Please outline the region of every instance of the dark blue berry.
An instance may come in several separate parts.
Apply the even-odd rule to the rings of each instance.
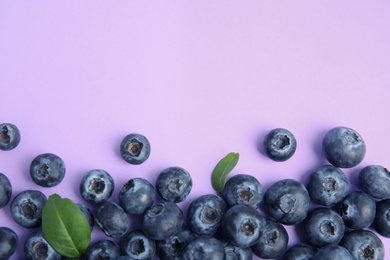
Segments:
[[[220,241],[224,247],[226,258],[228,260],[252,260],[253,258],[253,253],[251,248],[249,247],[240,247],[233,244],[229,239],[225,237],[226,238],[221,239]]]
[[[87,220],[88,223],[91,231],[92,232],[94,225],[94,217],[90,209],[84,205],[76,203],[76,204],[82,212]]]
[[[361,189],[370,195],[374,198],[379,199],[385,199],[390,198],[390,173],[387,169],[382,166],[378,165],[370,165],[365,167],[360,171],[359,176],[359,181]]]
[[[344,127],[335,127],[327,132],[323,140],[323,149],[325,156],[329,162],[333,165],[337,167],[344,168],[350,168],[355,166],[359,164],[363,159],[365,155],[366,149],[365,143],[359,133],[354,130],[350,128]]]
[[[0,227],[0,259],[8,260],[14,253],[17,247],[18,243],[18,237],[16,233],[11,229],[7,227]]]
[[[296,150],[297,144],[295,136],[289,131],[285,129],[281,128],[277,128],[272,130],[265,136],[264,143],[265,150],[268,156],[273,160],[279,162],[285,161],[292,157]]]
[[[381,235],[385,237],[390,238],[390,199],[386,199],[381,201],[377,202],[376,207],[376,214],[374,222],[374,227],[377,232]]]
[[[93,243],[89,245],[85,254],[85,259],[88,260],[96,260],[100,259],[105,260],[117,260],[120,255],[120,247],[115,241],[107,240],[100,240],[98,241]]]
[[[152,239],[148,238],[142,231],[138,230],[134,230],[127,234],[123,239],[121,243],[121,248],[122,254],[127,255],[131,257],[131,259],[138,260],[144,260],[151,259],[155,255],[156,249],[156,242]]]
[[[182,253],[182,259],[185,260],[225,260],[225,251],[223,246],[221,242],[217,239],[213,237],[207,236],[201,236],[196,238],[186,246]]]
[[[194,234],[186,227],[183,226],[181,230],[179,232],[165,240],[160,240],[156,241],[156,247],[158,255],[159,256],[161,260],[181,260],[181,253],[188,243],[189,244],[195,238]]]
[[[295,225],[301,223],[306,217],[308,213],[310,204],[310,197],[308,192],[303,184],[295,180],[291,179],[285,179],[277,182],[272,185],[266,192],[264,198],[264,202],[270,215],[279,222],[286,225]]]
[[[366,230],[354,230],[356,231],[347,232],[344,237],[340,243],[340,245],[346,248],[351,254],[354,259],[362,259],[379,260],[383,260],[385,253],[383,244],[381,240],[373,232]]]
[[[97,208],[95,215],[95,222],[105,234],[109,237],[115,238],[122,237],[129,231],[130,227],[130,221],[128,216],[120,206],[114,202],[110,201],[106,201]]]
[[[6,175],[0,173],[0,208],[2,208],[6,206],[10,200],[12,193],[12,187],[10,182]]]
[[[48,198],[41,192],[36,190],[27,190],[20,193],[12,200],[11,205],[11,214],[16,223],[17,223],[23,227],[28,228],[35,228],[41,226],[42,212],[44,206]]]
[[[212,236],[219,232],[222,222],[223,215],[224,215],[228,208],[228,207],[224,199],[219,196],[212,194],[207,194],[199,197],[192,201],[187,211],[187,224],[191,231],[197,235],[201,235]]]
[[[156,181],[156,188],[161,198],[167,201],[171,201],[177,203],[184,201],[187,197],[191,191],[192,187],[192,179],[189,173],[184,169],[180,167],[169,167],[161,172],[158,177]]]
[[[144,215],[143,220],[142,229],[145,235],[152,239],[157,240],[165,240],[180,231],[183,225],[184,219],[183,213],[179,207],[175,203],[167,201],[165,201],[152,206]]]
[[[314,255],[316,254],[317,250],[312,246],[308,244],[300,243],[298,243],[286,251],[283,257],[283,260],[311,260]]]
[[[85,201],[91,204],[96,205],[100,204],[108,200],[111,196],[115,187],[114,181],[110,174],[103,170],[99,169],[95,169],[87,172],[82,179],[80,185],[80,191],[81,195]]]
[[[150,144],[147,138],[141,134],[137,134],[133,133],[135,134],[130,134],[124,137],[124,138],[121,143],[120,148],[120,152],[123,159],[127,162],[131,164],[137,165],[142,163],[144,162],[149,158],[151,150]]]
[[[264,192],[262,187],[260,183],[254,176],[245,174],[239,174],[230,178],[226,183],[223,194],[225,200],[229,207],[239,204],[245,204],[257,209],[262,201],[264,196]]]
[[[312,259],[313,260],[354,260],[354,259],[349,251],[345,248],[336,244],[329,244],[319,249]],[[372,258],[367,258],[370,259]]]
[[[147,210],[151,208],[155,201],[156,196],[154,188],[151,183],[146,180],[142,178],[134,178],[125,183],[121,190],[119,194],[119,202],[121,206],[125,211],[126,213],[131,214],[137,215],[144,214]]]
[[[41,154],[34,158],[30,165],[30,175],[33,181],[37,184],[43,187],[53,187],[59,184],[63,179],[65,175],[65,165],[62,159],[58,156],[54,154],[48,153],[44,153],[46,154]]]
[[[61,255],[56,252],[49,244],[44,237],[41,229],[37,229],[39,230],[34,231],[27,239],[24,245],[24,254],[27,260],[59,260],[61,259]]]
[[[6,123],[2,123],[4,124],[0,124],[0,150],[7,151],[14,149],[20,142],[21,137],[19,129],[14,125],[12,124]]]

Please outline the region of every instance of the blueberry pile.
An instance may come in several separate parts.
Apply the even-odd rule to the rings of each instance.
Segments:
[[[82,259],[106,259],[118,260],[151,259],[156,256],[163,260],[199,260],[252,259],[254,254],[263,259],[281,258],[286,260],[309,259],[321,260],[330,259],[384,259],[384,247],[380,239],[370,228],[385,237],[390,237],[390,172],[381,165],[370,165],[362,169],[359,176],[360,191],[349,192],[348,179],[341,169],[354,167],[363,161],[366,151],[365,143],[359,133],[348,127],[334,127],[325,135],[322,143],[324,155],[330,164],[321,166],[313,170],[307,184],[293,179],[279,180],[264,191],[258,179],[248,174],[237,174],[228,179],[222,194],[205,194],[192,200],[185,215],[177,204],[186,200],[192,189],[191,175],[182,167],[170,167],[159,173],[155,185],[142,178],[132,178],[124,184],[119,193],[119,204],[110,200],[115,188],[115,181],[109,173],[101,169],[90,170],[81,179],[79,191],[85,202],[96,207],[94,214],[86,205],[76,204],[84,215],[92,232],[95,223],[108,238],[90,244]],[[35,229],[24,242],[24,252],[26,259],[69,259],[62,256],[53,249],[45,238],[41,229],[42,211],[48,198],[39,190],[26,190],[17,194],[11,201],[12,187],[6,175],[0,172],[0,208],[10,205],[12,216],[16,223],[25,228]],[[59,156],[49,153],[36,156],[30,166],[30,174],[33,181],[43,187],[53,187],[61,183],[65,175],[65,164]],[[286,129],[278,128],[269,132],[264,139],[264,149],[269,158],[277,162],[286,161],[294,155],[297,145],[294,135]],[[120,154],[126,162],[136,165],[145,162],[150,156],[150,144],[145,136],[138,134],[129,134],[120,143]],[[0,227],[0,259],[9,259],[14,253],[18,244],[18,235],[8,227]],[[20,133],[17,127],[11,124],[0,124],[0,150],[13,150],[20,142]],[[288,246],[289,237],[283,225],[299,225],[306,242]],[[135,229],[130,222],[129,214],[142,217],[142,225]],[[258,209],[263,203],[269,217],[265,216]],[[109,238],[120,239],[120,244]],[[157,194],[163,201],[157,203]],[[318,206],[311,208],[311,203]]]

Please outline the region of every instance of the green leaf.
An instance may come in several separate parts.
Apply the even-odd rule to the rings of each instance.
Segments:
[[[61,255],[70,258],[81,258],[91,241],[91,232],[87,221],[84,215],[77,205],[69,199],[62,199],[58,194],[53,194],[48,199],[43,209],[42,216],[42,230],[45,238],[52,248]]]
[[[219,162],[214,169],[212,173],[212,185],[215,190],[220,194],[223,195],[223,192],[227,178],[228,174],[232,171],[238,162],[239,158],[239,154],[237,153],[232,153],[234,152],[230,153]]]

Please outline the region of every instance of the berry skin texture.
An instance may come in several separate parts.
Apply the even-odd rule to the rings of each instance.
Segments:
[[[227,210],[223,217],[222,225],[222,229],[226,237],[230,239],[234,245],[241,247],[249,247],[255,245],[259,239],[260,239],[266,222],[264,218],[258,210],[251,207],[247,205],[235,205]]]
[[[223,246],[221,242],[214,237],[206,236],[200,236],[196,238],[185,247],[182,253],[182,258],[180,259],[187,260],[225,260],[225,251]]]
[[[188,196],[191,191],[192,187],[192,179],[189,173],[184,169],[180,167],[169,167],[161,172],[158,177],[156,181],[156,188],[161,198],[167,201],[178,203],[184,201]]]
[[[188,244],[193,240],[196,239],[194,235],[187,227],[183,226],[181,230],[179,232],[165,240],[160,240],[156,241],[156,247],[157,253],[161,260],[181,260],[181,253],[182,251],[186,246]]]
[[[277,128],[272,130],[265,136],[264,143],[265,150],[267,155],[273,160],[278,162],[282,162],[287,160],[291,158],[294,154],[297,148],[297,144],[295,136],[289,131],[285,129],[281,128]]]
[[[348,193],[348,186],[349,188],[348,180],[345,174],[338,168],[332,165],[325,165],[316,169],[310,176],[309,182],[307,186],[307,189],[311,198],[313,202],[323,206],[333,206],[340,202]]]
[[[252,260],[253,258],[253,253],[251,248],[249,247],[244,248],[234,245],[229,239],[225,237],[226,238],[222,238],[220,241],[224,247],[226,258],[227,259],[246,260]]]
[[[12,187],[10,182],[6,175],[0,173],[0,209],[6,206],[10,200],[11,199],[12,191]]]
[[[303,243],[298,243],[286,251],[282,259],[285,260],[307,260],[312,259],[312,257],[316,254],[317,250],[313,246]]]
[[[119,202],[121,206],[125,211],[126,213],[135,215],[139,215],[144,214],[147,210],[151,208],[155,201],[156,195],[154,188],[151,183],[146,180],[142,178],[134,178],[125,183],[121,190],[119,194]]]
[[[7,227],[0,227],[0,259],[8,260],[14,253],[17,247],[18,243],[18,237],[16,233],[11,229]]]
[[[379,260],[383,260],[385,253],[383,244],[381,240],[373,232],[366,230],[354,230],[346,233],[344,237],[341,241],[339,245],[345,247],[351,254],[354,259],[362,259]]]
[[[11,214],[16,223],[23,227],[28,228],[35,228],[41,226],[42,215],[42,211],[45,204],[48,198],[41,192],[36,190],[27,190],[20,193],[12,200],[11,205]]]
[[[106,201],[97,208],[95,215],[95,222],[100,228],[108,237],[117,238],[122,237],[129,231],[130,227],[130,221],[127,215],[124,211],[119,205],[114,202],[110,201]]]
[[[228,209],[226,202],[219,196],[212,194],[207,194],[199,197],[192,201],[187,211],[187,224],[191,231],[195,234],[199,236],[203,235],[208,236],[212,236],[216,234],[220,231],[223,216]]]
[[[103,170],[99,169],[95,169],[87,172],[82,179],[79,188],[81,195],[85,201],[93,205],[98,205],[108,200],[111,196],[115,187],[114,181],[110,174]]]
[[[373,223],[375,218],[376,212],[376,206],[375,202],[371,196],[364,192],[359,191],[355,191],[347,195],[346,197],[339,206],[338,210],[345,223],[346,226],[352,229],[356,229],[357,230],[367,228]]]
[[[229,207],[240,204],[245,204],[257,209],[262,201],[264,196],[264,192],[262,187],[259,181],[254,177],[250,175],[244,174],[239,174],[230,178],[226,183],[223,194],[225,200]]]
[[[9,123],[2,123],[4,124],[0,124],[0,150],[7,151],[11,150],[17,147],[20,142],[21,137],[19,129],[14,125]]]
[[[155,255],[156,249],[156,242],[152,239],[148,238],[142,231],[138,230],[134,230],[126,235],[123,239],[121,243],[121,248],[122,254],[127,255],[131,257],[131,259],[150,260]]]
[[[109,240],[100,240],[96,242],[89,245],[85,254],[85,259],[88,260],[102,259],[109,260],[116,260],[121,256],[120,247],[116,242]]]
[[[152,239],[157,240],[165,240],[167,239],[181,230],[184,220],[183,212],[181,210],[174,202],[164,201],[153,206],[144,214],[142,228],[143,233]]]
[[[331,244],[338,244],[344,236],[345,230],[345,225],[343,220],[341,216],[335,211],[329,208],[316,208],[308,214],[308,216],[304,222],[304,229],[308,243],[315,247],[319,248]]]
[[[362,138],[359,133],[354,130],[350,128],[344,127],[335,127],[327,132],[324,138],[322,143],[324,154],[328,161],[333,165],[340,168],[350,168],[355,166],[359,164],[364,158],[366,151],[366,146]]]
[[[61,259],[61,255],[56,252],[48,243],[45,239],[43,235],[43,233],[41,229],[37,229],[39,230],[34,231],[27,239],[24,245],[24,254],[27,260],[59,260]]]
[[[151,149],[150,143],[146,137],[140,134],[133,133],[126,136],[125,136],[120,145],[120,153],[123,159],[127,162],[134,165],[142,164],[144,162],[148,159],[150,155]]]
[[[381,235],[385,237],[390,238],[390,199],[386,199],[381,201],[377,202],[376,207],[376,214],[374,222],[374,227],[377,232]]]
[[[272,185],[266,192],[264,198],[264,202],[269,213],[272,217],[282,224],[289,225],[295,225],[301,223],[306,217],[308,213],[310,204],[310,197],[308,192],[303,184],[295,180],[291,179],[285,179],[277,182]]]
[[[59,184],[64,179],[66,169],[63,160],[58,156],[54,154],[48,153],[44,153],[46,154],[41,154],[34,158],[30,165],[30,175],[33,181],[38,185],[44,187],[53,187]]]
[[[380,165],[370,165],[365,167],[360,171],[359,176],[359,181],[361,189],[370,195],[374,198],[379,199],[385,199],[390,198],[390,173],[387,169]]]
[[[260,238],[257,242],[252,248],[253,253],[259,257],[265,259],[274,259],[282,256],[286,249],[288,244],[289,238],[288,234],[284,227],[279,223],[273,220],[266,220],[265,223],[264,230]]]
[[[345,248],[336,244],[331,244],[323,247],[319,249],[312,259],[313,260],[354,260],[354,259],[349,251]]]

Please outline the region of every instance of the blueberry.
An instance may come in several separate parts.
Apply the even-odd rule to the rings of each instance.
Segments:
[[[81,195],[85,201],[91,204],[96,205],[100,204],[108,200],[111,196],[115,187],[114,181],[110,174],[103,170],[99,169],[95,169],[87,172],[82,179],[80,185],[80,191]]]
[[[304,223],[304,228],[306,236],[308,243],[318,248],[322,247],[329,244],[338,244],[341,240],[344,235],[345,231],[345,225],[343,220],[341,216],[335,211],[329,208],[319,208],[315,208],[315,209],[309,213]]]
[[[0,124],[0,150],[7,151],[14,149],[20,142],[21,137],[19,129],[14,125],[9,123],[2,123],[4,124]]]
[[[157,240],[165,240],[180,231],[183,225],[184,219],[183,213],[179,207],[175,203],[167,201],[164,201],[153,206],[145,213],[143,218],[142,229],[145,235],[152,239]]]
[[[181,230],[179,232],[165,240],[160,240],[156,241],[156,248],[158,255],[159,256],[161,260],[181,260],[181,253],[185,246],[193,240],[194,240],[195,236],[194,235],[187,227],[183,226]]]
[[[229,207],[239,204],[245,204],[257,209],[262,201],[264,196],[264,192],[262,187],[260,183],[254,176],[245,174],[239,174],[230,178],[226,183],[223,194],[225,200]]]
[[[192,179],[189,173],[184,169],[180,167],[169,167],[161,172],[158,177],[156,181],[156,188],[161,198],[167,201],[171,201],[177,203],[181,202],[185,200],[189,194],[192,188]]]
[[[201,235],[212,236],[219,232],[222,222],[223,215],[224,215],[228,208],[228,207],[224,199],[219,196],[212,194],[207,194],[199,197],[192,201],[187,211],[187,224],[191,231],[197,235]]]
[[[182,253],[182,259],[185,260],[225,260],[225,251],[223,246],[221,242],[217,239],[213,237],[207,236],[200,236],[196,238],[185,247]]]
[[[348,180],[345,174],[338,168],[332,165],[325,165],[316,169],[310,176],[309,182],[307,186],[307,189],[312,200],[314,202],[320,205],[327,206],[333,206],[340,202],[348,193]]]
[[[10,182],[6,175],[0,173],[0,209],[6,206],[10,200],[12,193],[12,187]]]
[[[65,175],[65,165],[62,159],[58,156],[54,154],[48,153],[38,155],[34,158],[30,165],[30,175],[33,181],[37,184],[43,187],[53,187],[59,184],[63,179]]]
[[[125,136],[120,145],[120,152],[123,159],[127,162],[134,165],[142,164],[144,162],[149,158],[151,150],[150,144],[147,138],[141,134],[137,134],[133,133],[126,136]]]
[[[336,244],[329,244],[319,249],[312,259],[313,260],[341,260],[339,259],[346,260],[354,260],[354,259],[349,251],[345,248]]]
[[[256,243],[256,244],[252,246],[252,250],[254,254],[261,258],[266,259],[273,259],[282,256],[286,249],[288,244],[289,238],[288,234],[284,227],[279,223],[273,220],[266,220],[265,222],[264,229],[261,233],[260,239]]]
[[[229,239],[225,238],[224,238],[220,240],[220,241],[224,247],[226,258],[228,260],[252,260],[253,256],[252,248],[248,247],[244,247],[246,248],[235,246]]]
[[[146,180],[142,178],[134,178],[125,183],[121,190],[119,194],[119,202],[121,206],[125,211],[126,213],[131,214],[138,215],[143,214],[149,209],[150,209],[155,201],[156,196],[154,188],[151,183]]]
[[[272,130],[265,136],[264,143],[265,150],[268,156],[273,160],[279,162],[285,161],[292,157],[296,150],[297,144],[295,136],[289,131],[285,129],[281,128],[277,128]]]
[[[382,241],[373,232],[366,230],[354,230],[346,233],[344,237],[340,243],[340,245],[346,248],[351,254],[354,259],[362,259],[379,260],[383,260],[385,252],[384,251],[384,247]]]
[[[49,244],[44,237],[41,229],[37,229],[28,237],[24,245],[24,254],[27,260],[59,260],[61,259],[61,255],[56,252]]]
[[[76,204],[78,207],[82,212],[87,220],[88,223],[91,231],[92,232],[94,225],[94,217],[90,209],[84,205],[76,203]]]
[[[265,223],[265,219],[258,210],[254,208],[244,204],[240,204],[232,207],[227,210],[223,217],[222,226],[223,231],[226,237],[230,239],[234,245],[241,247],[249,247],[255,245],[257,241],[258,241],[262,234]]]
[[[117,260],[120,255],[120,246],[114,241],[108,240],[104,240],[104,239],[93,243],[89,245],[85,254],[85,259],[88,260]]]
[[[371,196],[364,192],[359,191],[355,191],[347,195],[339,206],[338,210],[344,221],[346,226],[352,229],[363,229],[369,227],[373,222],[375,218],[376,210],[376,206],[375,202]]]
[[[374,222],[374,227],[377,232],[381,235],[385,237],[390,238],[390,199],[386,199],[381,201],[377,202],[376,207],[376,214]]]
[[[129,231],[130,227],[130,221],[127,215],[124,211],[119,205],[114,202],[110,201],[106,201],[97,208],[95,215],[95,222],[105,234],[109,237],[115,238],[122,237]]]
[[[359,181],[361,189],[370,195],[374,198],[381,199],[385,199],[390,198],[390,173],[387,169],[382,166],[378,165],[370,165],[365,167],[360,171],[359,176]]]
[[[316,254],[317,250],[312,246],[308,244],[303,243],[299,243],[297,244],[296,244],[292,247],[286,251],[283,257],[283,260],[311,260],[314,255]]]
[[[11,229],[7,227],[0,227],[0,259],[4,259],[5,260],[10,258],[14,253],[17,247],[18,243],[18,237],[16,233]]]
[[[12,200],[11,205],[11,214],[16,223],[17,223],[23,227],[28,228],[35,228],[41,226],[42,212],[44,206],[48,198],[41,192],[37,190],[27,190],[20,193]]]
[[[359,164],[363,159],[365,155],[366,149],[365,143],[359,133],[354,130],[350,128],[344,127],[335,127],[327,132],[324,138],[322,143],[323,149],[325,156],[330,163],[335,166],[341,168],[350,168],[355,166]]]
[[[268,211],[271,216],[279,222],[286,225],[295,225],[301,223],[306,217],[308,213],[310,204],[310,197],[308,192],[303,184],[295,180],[291,179],[285,179],[277,182],[272,185],[266,192],[264,198],[264,202]]]
[[[127,234],[123,239],[121,243],[121,248],[122,254],[128,255],[133,258],[130,259],[139,259],[144,260],[151,259],[155,255],[156,249],[156,242],[152,239],[148,238],[142,231],[138,230],[134,230]]]

